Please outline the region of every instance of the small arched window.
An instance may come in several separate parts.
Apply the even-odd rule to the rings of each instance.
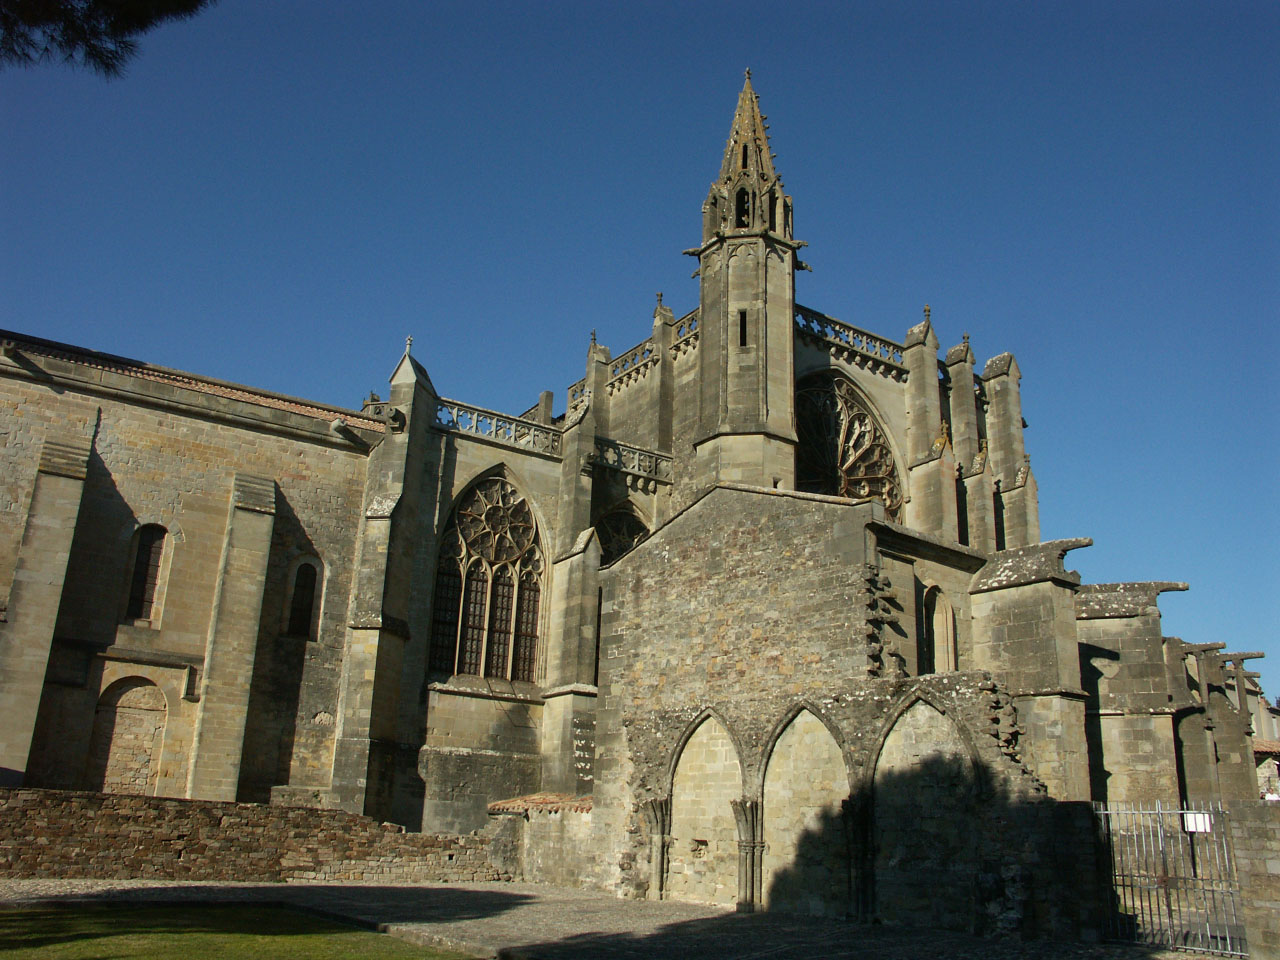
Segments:
[[[542,556],[531,506],[506,479],[492,476],[476,484],[462,496],[442,538],[433,599],[430,668],[434,672],[527,681],[534,681],[540,618]]]
[[[920,627],[918,633],[917,670],[920,675],[957,670],[957,656],[955,636],[955,618],[953,608],[941,588],[932,585],[924,593]]]
[[[750,226],[751,209],[750,192],[744,187],[738,190],[736,195],[735,218],[735,227],[740,228],[746,228]]]
[[[286,634],[290,636],[305,637],[311,640],[315,635],[321,580],[321,570],[320,561],[312,558],[305,558],[297,562],[292,579],[287,607]]]
[[[125,615],[127,619],[142,620],[152,619],[158,595],[164,546],[167,533],[165,527],[155,524],[141,526],[135,536],[135,549]]]

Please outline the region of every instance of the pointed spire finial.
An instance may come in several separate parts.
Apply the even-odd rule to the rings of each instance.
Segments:
[[[924,305],[924,317],[926,322],[930,322],[931,312],[931,308],[929,304]]]
[[[663,294],[660,290],[656,295],[657,299],[657,305],[660,307],[663,303]]]
[[[740,93],[722,165],[720,179],[724,182],[739,178],[745,173],[771,183],[777,179],[764,118],[760,110],[759,99],[752,86],[750,69],[745,71],[744,85]]]
[[[407,354],[410,352],[413,340],[413,336],[407,335],[405,342],[405,353]]]
[[[597,343],[596,331],[593,327],[590,337],[590,342],[592,346],[595,346]]]
[[[970,334],[966,332],[963,335],[963,340],[964,344],[968,345],[970,340]]]

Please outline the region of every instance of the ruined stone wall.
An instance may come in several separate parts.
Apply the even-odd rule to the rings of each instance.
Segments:
[[[516,836],[520,852],[520,880],[574,887],[591,886],[595,867],[593,815],[588,805],[585,809],[531,809],[523,817],[502,818],[515,822],[484,830],[484,835]]]
[[[923,739],[916,754],[887,745],[896,784],[910,795],[960,796],[963,816],[946,819],[947,829],[984,842],[969,851],[950,888],[935,887],[935,896],[963,890],[947,924],[989,931],[1080,931],[1090,923],[1087,906],[1063,904],[1064,884],[1097,884],[1091,843],[1025,863],[1028,849],[1052,849],[1063,817],[1021,760],[1017,714],[1011,697],[985,672],[949,672],[920,677],[872,676],[869,640],[879,635],[869,602],[863,550],[875,508],[794,495],[718,488],[601,575],[605,583],[593,822],[599,865],[595,882],[633,896],[653,896],[650,831],[640,804],[670,796],[668,896],[725,902],[738,885],[732,800],[759,811],[763,901],[781,909],[897,920],[912,912],[888,884],[883,902],[877,892],[875,823],[893,811],[887,806],[877,813],[872,775],[893,730],[921,702],[941,721],[967,766],[959,772],[932,759]],[[915,877],[930,872],[938,850],[904,847],[895,868]],[[843,871],[831,858],[839,849],[853,852],[844,889],[832,879]],[[914,824],[903,822],[895,835],[908,836]],[[709,746],[705,740],[717,727],[725,731]]]
[[[518,851],[512,841],[487,837],[404,833],[401,828],[341,811],[28,789],[0,790],[0,876],[27,877],[249,881],[325,880],[337,881],[458,882],[509,880],[518,872]]]
[[[241,769],[242,793],[264,799],[271,785],[291,781],[324,785],[330,768],[338,672],[345,639],[345,616],[356,525],[364,483],[365,457],[352,443],[334,441],[325,422],[284,409],[274,409],[42,357],[39,362],[65,379],[55,386],[12,377],[0,378],[0,424],[6,509],[0,512],[0,534],[11,546],[0,551],[7,564],[16,552],[15,537],[35,474],[32,457],[46,438],[70,433],[94,439],[67,570],[27,782],[72,788],[82,785],[97,700],[109,684],[131,674],[151,680],[163,691],[169,708],[154,790],[167,796],[184,793],[199,706],[198,695],[236,476],[257,476],[276,483],[271,541],[263,545],[265,572],[258,629],[243,642],[257,648],[253,676],[242,678],[248,701],[248,735],[256,744]],[[127,621],[125,611],[134,531],[151,522],[167,528],[155,606],[146,621]],[[301,556],[316,556],[324,565],[318,628],[311,639],[286,638],[286,601],[293,562]]]

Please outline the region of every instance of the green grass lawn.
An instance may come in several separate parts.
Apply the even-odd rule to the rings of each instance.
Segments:
[[[459,960],[460,954],[416,946],[387,936],[278,907],[225,905],[153,906],[104,906],[0,910],[0,952],[9,960],[197,960],[203,958],[261,960],[380,960],[384,958],[417,958],[421,960]]]

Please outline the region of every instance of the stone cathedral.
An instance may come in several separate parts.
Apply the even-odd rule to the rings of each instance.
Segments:
[[[1250,654],[1162,635],[1158,598],[1181,582],[1087,583],[1063,561],[1089,538],[1040,541],[1036,482],[1024,443],[1019,364],[1009,352],[985,358],[931,321],[873,334],[796,301],[801,242],[749,77],[700,219],[698,303],[679,315],[660,299],[637,345],[616,352],[590,338],[584,372],[555,416],[551,390],[516,415],[441,396],[407,347],[382,397],[345,410],[17,333],[0,333],[0,777],[6,785],[337,809],[438,833],[518,831],[539,876],[633,895],[896,919],[926,908],[943,925],[998,928],[1071,908],[1053,893],[1088,822],[1068,814],[1090,800],[1199,801],[1257,797],[1250,739]]]

